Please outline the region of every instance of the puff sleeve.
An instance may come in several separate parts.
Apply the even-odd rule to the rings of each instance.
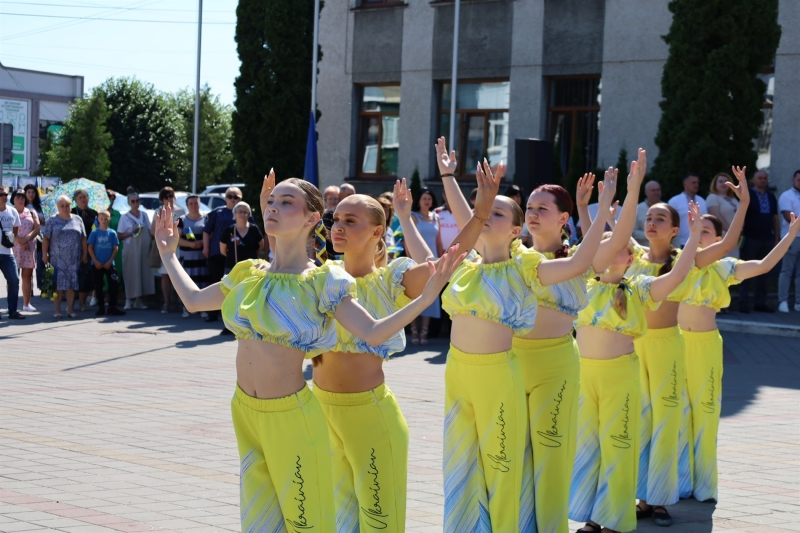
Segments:
[[[394,260],[390,263],[387,266],[391,288],[391,296],[398,308],[404,307],[412,301],[405,293],[405,288],[403,285],[403,277],[407,271],[418,264],[411,259],[406,257],[402,257]]]
[[[538,268],[542,261],[546,259],[544,255],[533,249],[527,249],[519,246],[512,249],[512,256],[517,258],[517,260],[520,264],[525,284],[533,290],[534,294],[538,294],[543,288],[538,275]]]
[[[652,300],[650,292],[651,282],[657,278],[652,276],[638,275],[631,279],[628,283],[639,299],[645,308],[645,309],[653,311],[659,308],[661,302],[656,302]]]
[[[356,300],[357,296],[357,287],[355,279],[351,276],[341,267],[330,263],[326,263],[317,269],[313,281],[313,285],[318,301],[318,311],[332,317],[337,307],[345,297],[349,296]]]
[[[737,280],[735,274],[737,265],[743,262],[737,258],[726,257],[714,262],[713,267],[727,287],[741,283],[741,280]]]

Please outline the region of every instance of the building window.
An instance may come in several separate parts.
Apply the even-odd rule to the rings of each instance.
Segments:
[[[457,121],[454,143],[449,140],[451,96],[451,84],[445,82],[441,85],[439,125],[440,136],[446,137],[448,147],[457,151],[459,164],[457,172],[459,177],[474,176],[477,163],[486,157],[492,166],[508,160],[508,132],[510,81],[496,81],[479,83],[458,83],[456,90],[456,105]]]
[[[400,86],[363,86],[359,115],[359,162],[358,175],[364,177],[393,177],[397,175],[399,137]]]
[[[548,93],[548,116],[547,131],[548,139],[554,143],[556,152],[555,159],[560,168],[556,168],[556,172],[563,176],[570,174],[581,174],[594,171],[597,161],[601,90],[601,78],[594,77],[583,77],[553,78],[549,80]]]
[[[763,120],[759,130],[758,136],[754,142],[755,148],[757,152],[757,162],[756,167],[761,170],[768,170],[771,163],[771,142],[773,111],[774,87],[774,68],[770,68],[758,74],[758,76],[767,86],[765,94],[765,99],[762,105]]]

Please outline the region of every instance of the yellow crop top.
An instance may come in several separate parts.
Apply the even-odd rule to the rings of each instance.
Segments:
[[[539,305],[551,309],[577,317],[578,313],[587,306],[588,302],[586,283],[596,275],[591,267],[585,273],[578,277],[557,284],[547,285],[538,284],[536,295]],[[518,240],[512,246],[512,253],[517,254],[527,253],[529,249],[522,247]],[[537,252],[547,260],[555,259],[555,252]],[[569,251],[569,257],[577,251],[577,246],[572,246]]]
[[[538,266],[545,257],[534,250],[513,254],[510,259],[497,263],[483,264],[479,255],[473,250],[456,270],[442,296],[442,308],[450,315],[471,315],[504,325],[512,329],[516,335],[522,335],[533,329],[538,305],[535,292],[539,292]]]
[[[626,272],[626,277],[631,278],[638,275],[653,276],[657,277],[661,268],[665,263],[657,263],[644,259],[644,255],[649,251],[645,248],[637,245],[634,249],[634,258],[633,262]],[[677,250],[676,256],[672,256],[672,264],[673,266],[680,256],[681,250]]]
[[[417,264],[412,259],[404,257],[394,260],[386,266],[362,277],[355,278],[358,302],[376,319],[382,319],[409,304],[412,300],[405,295],[405,288],[402,284],[404,273]],[[348,331],[336,321],[336,329],[337,341],[331,351],[358,353],[371,353],[387,360],[391,354],[404,350],[406,341],[403,328],[386,342],[378,346],[372,346]],[[343,261],[329,261],[329,263],[343,268]]]
[[[224,324],[240,340],[259,340],[301,350],[310,358],[332,349],[336,342],[335,321],[332,314],[346,296],[356,298],[356,281],[339,266],[327,264],[302,274],[269,273],[255,267],[264,260],[247,260],[239,263],[222,279],[220,287],[225,296],[221,309]]]
[[[623,280],[627,305],[627,319],[622,319],[613,305],[614,296],[620,284],[600,282],[597,278],[589,280],[587,287],[589,298],[588,306],[579,313],[574,327],[591,326],[600,328],[637,338],[642,336],[648,331],[645,310],[656,310],[660,304],[653,301],[650,296],[650,284],[656,277],[639,275]]]
[[[729,306],[731,302],[729,287],[741,282],[735,278],[735,268],[741,261],[735,258],[725,257],[701,269],[693,267],[685,279],[678,288],[669,295],[668,300],[694,306],[699,306],[712,308],[718,312],[723,308]]]

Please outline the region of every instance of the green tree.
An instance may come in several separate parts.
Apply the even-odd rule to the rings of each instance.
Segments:
[[[110,174],[111,165],[107,151],[113,146],[112,136],[107,130],[106,123],[110,113],[102,95],[95,94],[89,98],[76,100],[70,107],[69,116],[65,123],[58,140],[54,141],[48,137],[48,142],[39,173],[43,175],[57,176],[66,181],[76,178],[83,177],[97,182],[105,183]]]
[[[165,185],[174,185],[175,167],[173,162],[176,152],[175,146],[179,137],[178,130],[180,122],[166,96],[155,89],[152,85],[133,78],[110,78],[94,89],[94,93],[104,98],[110,113],[107,122],[107,128],[115,143],[109,151],[111,173],[107,183],[111,188],[124,191],[129,184],[141,192],[155,191]]]
[[[772,63],[782,32],[777,22],[778,0],[672,0],[668,6],[674,17],[669,32],[664,38],[669,47],[669,55],[662,74],[662,113],[655,141],[660,150],[651,172],[669,195],[681,190],[681,181],[688,170],[697,171],[702,178],[709,179],[717,172],[733,164],[744,165],[754,171],[757,156],[752,143],[764,118],[761,110],[766,86],[756,75]]]
[[[231,108],[221,103],[219,97],[212,95],[209,86],[204,86],[200,94],[200,120],[197,182],[198,190],[202,190],[206,186],[221,182],[233,159],[230,148],[231,140]],[[186,190],[191,190],[195,100],[194,90],[183,89],[168,97],[179,122],[172,163],[175,176],[175,187]]]
[[[265,2],[261,0],[239,0],[237,11],[236,41],[238,54],[241,62],[240,73],[235,82],[235,109],[232,116],[233,152],[241,180],[247,184],[245,195],[256,204],[264,175],[273,167],[279,179],[303,174],[311,94],[311,74],[308,67],[312,60],[314,0],[286,0]]]
[[[422,188],[419,170],[416,165],[413,172],[408,186],[413,198],[418,199],[419,192]]]

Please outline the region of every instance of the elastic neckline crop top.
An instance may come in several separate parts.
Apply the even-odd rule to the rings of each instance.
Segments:
[[[586,286],[587,282],[595,276],[594,270],[590,267],[585,273],[578,277],[559,283],[551,285],[543,285],[539,282],[534,288],[539,305],[551,309],[567,314],[575,318],[581,310],[588,306],[588,298]],[[512,248],[512,254],[524,254],[532,252],[538,253],[548,260],[555,259],[555,252],[539,252],[534,249],[525,248],[516,240]],[[570,258],[577,250],[578,246],[574,246],[569,249]]]
[[[574,327],[591,326],[619,333],[636,338],[643,336],[648,331],[645,310],[656,310],[660,304],[653,301],[650,296],[650,285],[655,277],[638,275],[624,280],[626,301],[627,305],[627,318],[622,319],[613,305],[614,296],[620,284],[614,283],[604,283],[595,278],[588,281],[587,288],[589,299],[588,306],[579,313]]]
[[[693,306],[709,307],[718,312],[723,308],[728,307],[731,302],[729,287],[741,282],[735,278],[735,268],[741,261],[735,258],[725,257],[703,268],[693,267],[679,287],[668,296],[667,300]]]
[[[393,260],[387,265],[376,270],[364,276],[355,278],[358,302],[376,319],[382,319],[409,304],[412,300],[405,295],[405,288],[402,284],[404,274],[417,264],[411,259],[404,257]],[[370,353],[387,360],[391,354],[396,353],[405,349],[406,341],[403,328],[386,342],[378,346],[372,346],[348,331],[336,321],[336,345],[329,351],[357,353]],[[329,261],[328,263],[343,268],[343,261]]]
[[[307,359],[332,349],[336,342],[335,321],[332,314],[346,296],[356,298],[356,281],[341,268],[328,263],[302,274],[271,273],[260,270],[256,265],[266,262],[259,260],[246,260],[238,263],[221,282],[220,287],[225,296],[221,309],[224,324],[240,340],[258,340],[304,351]]]
[[[638,275],[653,276],[657,277],[661,268],[665,263],[657,263],[644,259],[644,255],[649,251],[645,248],[637,245],[634,249],[634,259],[631,265],[626,272],[626,277],[631,278]],[[678,249],[676,254],[672,257],[672,267],[681,255],[681,250]]]
[[[485,264],[481,262],[480,255],[473,250],[456,270],[442,296],[442,307],[450,316],[463,315],[470,315],[488,320],[511,328],[516,335],[524,335],[534,327],[538,303],[535,293],[539,291],[538,266],[544,259],[543,255],[533,250],[523,253],[514,253],[510,259],[501,262]]]

